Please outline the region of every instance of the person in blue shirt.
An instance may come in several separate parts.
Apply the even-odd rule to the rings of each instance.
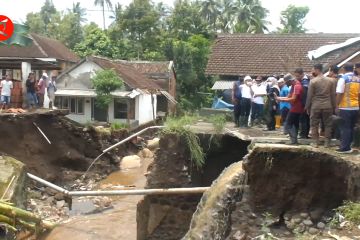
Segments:
[[[283,125],[284,129],[284,134],[288,134],[288,129],[286,123],[287,116],[290,109],[290,103],[288,102],[280,102],[280,105],[281,121]],[[290,89],[285,83],[284,79],[282,78],[281,77],[278,81],[278,84],[280,88],[280,97],[286,97],[289,95]]]

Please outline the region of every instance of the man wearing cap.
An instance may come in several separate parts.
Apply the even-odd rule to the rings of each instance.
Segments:
[[[248,121],[250,113],[251,107],[252,92],[251,87],[252,83],[252,79],[250,76],[246,76],[244,79],[244,83],[240,86],[241,90],[241,105],[240,110],[241,110],[240,114],[239,125],[241,127],[248,127]]]
[[[288,126],[291,143],[292,144],[298,144],[298,135],[300,115],[304,112],[304,108],[302,102],[303,87],[302,86],[299,80],[296,79],[289,73],[284,76],[284,80],[288,86],[292,86],[289,95],[286,97],[281,97],[275,96],[276,100],[282,102],[289,102],[291,106],[290,109],[287,119],[287,126]]]
[[[261,76],[258,76],[255,81],[255,84],[252,85],[251,88],[253,95],[251,107],[251,124],[260,124],[261,121],[263,116],[264,106],[264,96],[266,96],[266,85],[263,84]]]
[[[37,85],[38,87],[38,93],[37,91],[38,99],[38,103],[40,108],[44,107],[44,100],[45,90],[47,83],[48,76],[46,72],[44,72]]]
[[[287,116],[290,109],[290,103],[288,102],[280,102],[279,107],[280,107],[281,121],[283,125],[283,132],[284,134],[288,134],[288,129],[286,123]],[[285,82],[283,78],[281,78],[278,80],[278,84],[280,88],[280,97],[287,97],[289,94],[290,89],[289,88],[287,84],[285,84]]]
[[[322,72],[323,68],[322,64],[315,64],[313,67],[312,74],[315,78],[311,80],[309,85],[305,109],[310,115],[310,121],[312,137],[314,141],[311,146],[318,147],[319,145],[319,126],[322,121],[325,128],[325,139],[324,146],[329,148],[330,144],[332,125],[332,115],[334,111],[336,103],[335,98],[335,85],[333,81],[329,78],[323,76]]]
[[[360,78],[353,73],[354,65],[351,63],[346,63],[343,67],[345,73],[338,81],[336,89],[336,100],[338,108],[339,115],[342,119],[341,130],[341,141],[340,148],[336,150],[339,153],[352,153],[351,144],[353,140],[354,130],[357,118],[359,112],[360,100]]]

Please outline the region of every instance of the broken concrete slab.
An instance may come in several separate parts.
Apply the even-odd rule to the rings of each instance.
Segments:
[[[26,200],[25,195],[24,187],[26,176],[25,169],[25,165],[19,161],[11,157],[7,156],[0,156],[0,196],[1,200],[8,200],[15,204],[15,205],[19,207],[23,207]]]

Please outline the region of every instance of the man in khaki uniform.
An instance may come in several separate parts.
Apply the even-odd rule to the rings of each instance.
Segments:
[[[315,142],[311,146],[318,147],[319,145],[319,126],[321,121],[323,121],[325,128],[325,141],[324,146],[329,147],[330,143],[332,127],[332,116],[334,112],[336,105],[335,85],[333,81],[329,78],[323,76],[322,72],[323,68],[322,64],[315,64],[313,68],[312,73],[315,78],[310,81],[306,103],[305,109],[309,112],[310,116],[310,121],[312,137]]]

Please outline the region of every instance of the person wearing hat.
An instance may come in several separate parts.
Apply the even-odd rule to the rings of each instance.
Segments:
[[[241,102],[240,113],[239,126],[242,127],[248,127],[248,123],[251,107],[252,92],[251,87],[252,83],[252,79],[250,76],[246,76],[244,79],[244,83],[240,86],[241,90]]]
[[[47,83],[48,76],[46,72],[44,72],[37,85],[38,89],[37,95],[38,97],[38,103],[40,108],[44,107],[44,99],[45,91]]]
[[[343,67],[345,74],[338,80],[336,90],[336,95],[337,111],[342,120],[342,123],[340,127],[341,131],[340,147],[336,151],[339,153],[352,153],[351,145],[354,135],[354,130],[358,115],[360,107],[360,78],[354,74],[354,64],[350,63],[346,63]]]
[[[262,119],[263,119],[264,105],[264,98],[266,95],[266,85],[263,84],[261,76],[258,76],[255,81],[255,84],[252,85],[251,88],[253,95],[251,106],[251,125],[256,124],[260,124]]]
[[[288,102],[280,102],[279,107],[280,108],[281,120],[283,127],[283,132],[286,136],[288,133],[288,129],[286,123],[287,116],[290,109],[290,103]],[[280,97],[287,97],[289,94],[290,90],[287,84],[285,83],[284,78],[280,78],[278,81],[278,84],[280,88]]]
[[[284,76],[284,80],[287,85],[292,87],[291,88],[290,92],[287,97],[279,97],[275,94],[275,98],[277,101],[284,102],[289,102],[291,106],[290,109],[287,119],[287,124],[289,132],[291,143],[292,145],[298,144],[298,138],[299,122],[301,114],[304,112],[304,108],[302,102],[303,88],[299,80],[295,79],[293,75],[289,73]]]
[[[277,83],[277,79],[273,77],[269,77],[267,80],[268,84],[267,95],[268,96],[267,101],[267,106],[266,110],[267,114],[267,124],[266,122],[267,128],[263,130],[267,131],[275,131],[276,129],[276,119],[275,117],[278,110],[278,104],[275,98],[275,96],[279,96],[280,91],[279,87]]]

